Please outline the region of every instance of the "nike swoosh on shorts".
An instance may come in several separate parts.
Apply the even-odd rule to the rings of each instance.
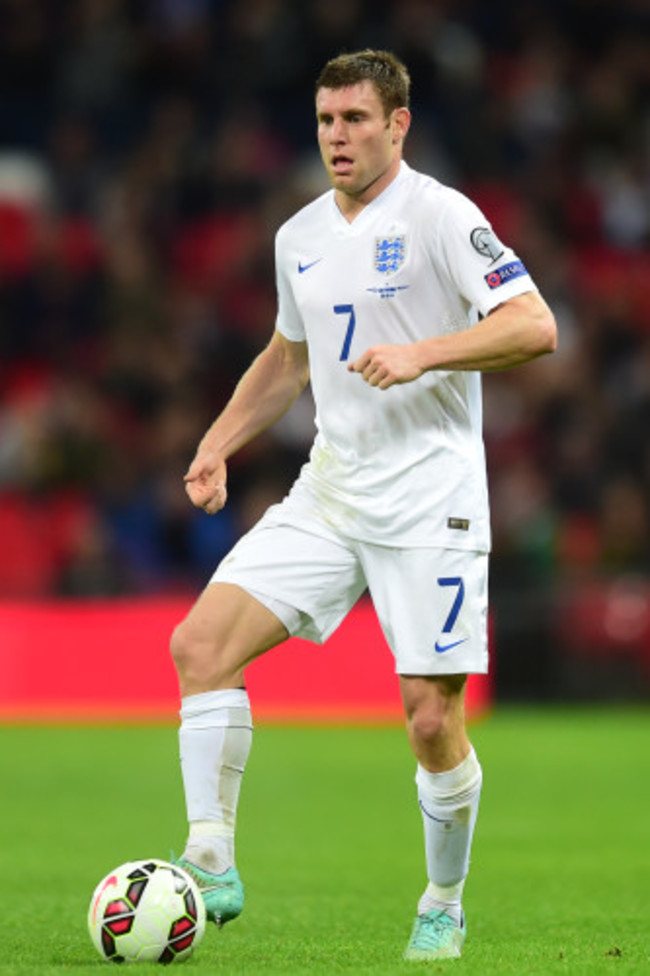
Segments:
[[[459,645],[465,642],[469,638],[463,638],[447,644],[441,644],[436,640],[435,647],[435,651],[438,653],[443,653],[450,650]]]

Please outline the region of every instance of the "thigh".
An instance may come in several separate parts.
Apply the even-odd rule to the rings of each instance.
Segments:
[[[288,631],[279,616],[242,588],[227,584],[209,584],[199,597],[178,629],[175,640],[177,656],[182,656],[183,648],[191,649],[191,665],[183,669],[187,681],[191,672],[197,685],[208,683],[211,687],[225,682],[227,686],[240,683],[244,668],[258,656],[287,639]]]
[[[278,523],[271,512],[240,540],[219,566],[212,578],[213,582],[234,584],[242,588],[273,612],[283,623],[289,634],[306,638],[321,644],[335,630],[366,587],[363,571],[354,547],[338,536],[321,529],[315,534],[305,525]]]
[[[484,553],[436,548],[393,549],[388,547],[366,546],[361,553],[369,587],[382,628],[395,657],[397,673],[404,675],[455,675],[486,672],[488,664],[487,643],[487,606],[488,556]]]

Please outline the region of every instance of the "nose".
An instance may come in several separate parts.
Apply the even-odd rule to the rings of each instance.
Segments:
[[[337,144],[347,142],[347,128],[343,119],[339,118],[335,118],[332,123],[330,137],[332,142]]]

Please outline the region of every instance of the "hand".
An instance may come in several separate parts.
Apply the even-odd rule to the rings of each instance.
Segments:
[[[395,384],[407,383],[421,376],[424,371],[419,363],[417,355],[416,344],[407,345],[384,345],[375,347],[368,350],[353,363],[348,366],[348,371],[360,373],[365,381],[374,387],[384,390]]]
[[[184,477],[185,487],[190,500],[196,507],[201,508],[208,514],[214,514],[224,507],[227,499],[226,480],[227,475],[225,461],[211,453],[199,450]]]

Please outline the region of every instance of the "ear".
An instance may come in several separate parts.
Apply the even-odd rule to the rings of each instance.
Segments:
[[[411,120],[411,114],[408,108],[404,107],[394,109],[391,115],[391,129],[392,141],[395,145],[404,141],[409,129]]]

